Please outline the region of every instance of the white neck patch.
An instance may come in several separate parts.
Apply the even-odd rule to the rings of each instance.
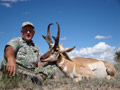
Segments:
[[[67,70],[67,66],[65,66],[63,70],[65,73]]]

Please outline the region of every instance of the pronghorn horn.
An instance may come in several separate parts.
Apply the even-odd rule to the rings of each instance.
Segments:
[[[45,39],[49,46],[49,48],[51,44],[53,44],[52,40],[50,36],[50,26],[54,24],[52,23],[51,23],[48,25],[47,36],[42,35],[44,39]]]
[[[60,26],[57,21],[56,23],[58,27],[57,37],[56,35],[56,37],[52,36],[55,41],[54,48],[56,48],[59,44],[60,31]]]

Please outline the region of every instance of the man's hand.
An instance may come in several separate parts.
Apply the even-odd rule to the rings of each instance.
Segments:
[[[8,60],[6,67],[6,70],[9,74],[9,76],[14,76],[16,72],[16,64],[15,60]]]
[[[38,67],[42,66],[44,63],[45,62],[38,62]]]
[[[5,50],[5,57],[7,60],[6,71],[8,72],[9,76],[14,76],[16,72],[16,64],[15,59],[14,50],[12,46],[7,46]]]

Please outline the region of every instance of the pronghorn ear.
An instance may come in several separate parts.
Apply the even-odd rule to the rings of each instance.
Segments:
[[[66,58],[71,61],[72,61],[68,55],[67,52],[68,52],[72,51],[75,47],[75,46],[71,48],[65,48],[65,49],[60,51],[59,53],[62,53],[65,57]]]
[[[75,46],[71,48],[67,48],[66,51],[67,52],[73,51],[72,50],[76,47]]]
[[[66,57],[64,58],[66,58],[71,61],[72,61],[66,52],[61,53]]]
[[[63,43],[62,43],[59,45],[63,47]]]
[[[69,52],[73,50],[75,47],[75,46],[71,48],[65,48],[62,50],[58,52],[60,53]]]
[[[75,46],[71,48],[65,48],[64,50],[60,51],[61,53],[65,52],[69,52],[73,50],[75,47]]]

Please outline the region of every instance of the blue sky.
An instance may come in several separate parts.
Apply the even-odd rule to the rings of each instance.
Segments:
[[[22,23],[25,21],[29,21],[33,23],[34,24],[36,33],[33,39],[33,41],[37,44],[40,49],[42,53],[44,53],[48,50],[48,46],[44,39],[43,40],[42,35],[46,35],[47,29],[48,24],[52,22],[54,24],[51,28],[51,33],[52,35],[56,35],[57,29],[57,25],[54,23],[59,22],[61,29],[60,44],[62,41],[65,48],[69,47],[76,46],[76,49],[70,53],[68,54],[72,57],[78,56],[83,57],[90,57],[105,60],[112,62],[113,62],[113,56],[115,51],[120,49],[120,42],[119,38],[120,30],[120,0],[0,0],[0,52],[0,61],[3,57],[4,47],[8,41],[12,38],[21,36],[20,32]]]

